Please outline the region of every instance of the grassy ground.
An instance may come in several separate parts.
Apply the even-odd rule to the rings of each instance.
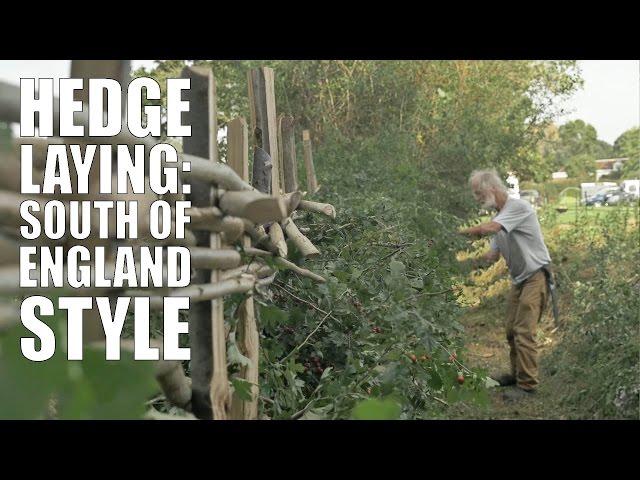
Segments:
[[[592,206],[588,207],[584,206],[578,206],[576,211],[576,205],[567,205],[568,210],[565,212],[558,213],[557,222],[563,224],[570,224],[575,222],[577,216],[585,216],[590,219],[594,219],[606,216],[618,209],[618,207],[612,206],[606,206],[596,207]],[[626,208],[633,209],[632,204]]]

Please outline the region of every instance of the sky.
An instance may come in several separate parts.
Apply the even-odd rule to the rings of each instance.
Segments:
[[[559,125],[571,120],[580,119],[594,126],[600,139],[612,144],[620,134],[629,129],[640,125],[640,60],[615,60],[589,61],[578,61],[584,81],[584,87],[574,94],[562,107],[570,113],[557,121]]]
[[[600,139],[612,144],[618,136],[630,128],[640,125],[640,60],[587,60],[578,62],[584,81],[584,86],[561,106],[569,113],[555,121],[559,125],[571,120],[581,119],[595,127]],[[0,79],[19,85],[19,77],[44,78],[56,78],[68,76],[70,69],[70,60],[0,60]],[[154,65],[154,60],[132,60],[132,68],[136,69],[142,66],[149,68]]]

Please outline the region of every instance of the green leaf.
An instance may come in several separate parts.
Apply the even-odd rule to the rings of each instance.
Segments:
[[[443,385],[443,382],[441,377],[437,371],[433,370],[430,373],[429,379],[428,379],[427,383],[432,389],[436,390],[436,391],[441,389]]]
[[[327,378],[331,375],[331,370],[332,372],[333,367],[327,367],[323,372],[321,376],[321,380],[323,380]]]
[[[84,349],[82,362],[74,362],[75,373],[68,388],[61,393],[58,411],[60,419],[140,419],[145,409],[144,404],[158,389],[154,376],[154,363],[150,361],[135,361],[132,353],[123,351],[119,361],[106,361],[104,350]]]
[[[274,306],[268,306],[260,305],[260,320],[266,327],[271,328],[283,325],[287,323],[288,313]]]
[[[239,398],[243,401],[252,401],[252,392],[251,394],[252,383],[240,378],[235,377],[230,380],[234,389],[234,394],[237,394]]]
[[[368,399],[361,402],[353,409],[352,418],[358,420],[393,420],[399,418],[401,411],[400,405],[394,399]]]

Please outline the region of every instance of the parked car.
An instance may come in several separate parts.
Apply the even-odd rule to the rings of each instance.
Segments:
[[[605,195],[605,205],[614,205],[632,202],[636,198],[633,194],[626,192],[622,189],[618,189],[610,192]]]
[[[599,207],[605,204],[606,197],[608,193],[609,192],[598,192],[586,200],[585,203],[586,206],[594,206]]]
[[[615,205],[621,203],[628,202],[633,200],[633,196],[619,188],[608,188],[600,191],[588,199],[585,203],[588,206],[595,206],[597,207],[605,205]]]

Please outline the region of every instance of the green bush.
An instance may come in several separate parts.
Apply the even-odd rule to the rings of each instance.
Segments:
[[[583,261],[577,258],[563,266],[560,272],[564,290],[572,292],[571,302],[567,307],[573,320],[568,326],[562,342],[552,356],[551,363],[557,371],[557,382],[580,386],[569,390],[561,400],[579,418],[638,418],[640,393],[640,345],[638,341],[638,327],[640,307],[640,275],[637,270],[640,258],[638,250],[638,208],[620,208],[606,216],[594,218],[581,217],[576,227],[565,233],[560,240],[560,251],[569,252],[583,251]],[[636,222],[629,225],[630,218]]]

